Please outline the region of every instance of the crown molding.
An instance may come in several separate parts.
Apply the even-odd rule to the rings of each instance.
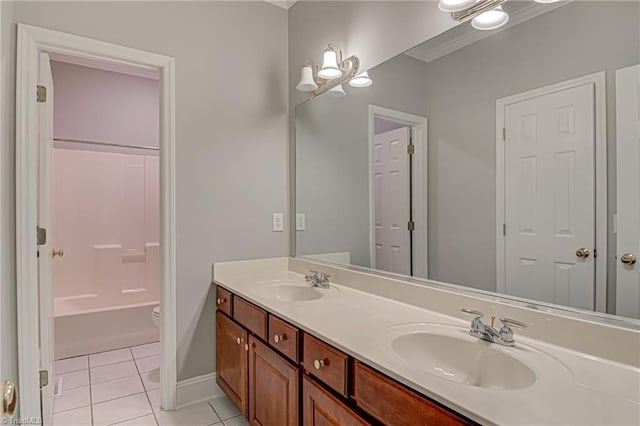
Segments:
[[[267,2],[276,6],[280,7],[284,9],[288,9],[292,7],[298,0],[264,0]]]
[[[575,0],[567,0],[560,2],[541,5],[542,4],[532,3],[510,14],[510,19],[508,23],[499,29],[491,31],[486,31],[474,30],[443,43],[433,48],[427,49],[419,46],[409,50],[405,54],[427,63],[431,62],[456,51],[493,35],[498,32],[506,30],[570,3]]]

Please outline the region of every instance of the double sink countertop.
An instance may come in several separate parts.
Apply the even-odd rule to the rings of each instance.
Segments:
[[[476,339],[466,334],[472,317],[468,321],[331,282],[331,290],[316,289],[323,296],[309,300],[278,300],[277,289],[295,290],[295,286],[305,287],[304,275],[288,271],[286,259],[215,263],[214,268],[214,282],[356,358],[426,396],[482,424],[519,425],[640,425],[640,369],[635,367],[519,335],[515,328],[516,347],[508,348]],[[474,385],[459,379],[460,372],[449,366],[473,364],[478,356],[467,356],[464,352],[468,347],[478,354],[488,351],[497,351],[500,355],[487,363],[486,377],[473,380]],[[448,339],[425,340],[421,348],[419,339],[412,342],[406,336],[414,334],[430,337],[429,333],[447,337],[448,329],[460,338],[461,345],[451,347],[451,360],[445,360]],[[507,370],[514,367],[511,362],[503,362],[508,358],[526,366],[529,376]],[[307,298],[310,293],[302,289],[298,297]],[[290,299],[293,293],[287,291],[283,299]],[[428,342],[433,342],[433,349],[429,349]]]

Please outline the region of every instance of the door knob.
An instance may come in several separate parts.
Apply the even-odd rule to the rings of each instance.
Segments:
[[[626,253],[622,255],[620,259],[623,264],[628,265],[633,265],[635,264],[637,260],[636,256],[630,253]]]
[[[17,395],[16,391],[15,386],[11,381],[6,381],[0,384],[0,394],[1,398],[0,413],[0,419],[11,416],[14,414],[17,404]]]
[[[64,253],[62,249],[55,250],[55,248],[52,252],[52,256],[53,258],[58,257],[62,258],[64,255]]]
[[[584,259],[588,258],[590,254],[588,249],[584,248],[579,248],[576,252],[576,256]]]

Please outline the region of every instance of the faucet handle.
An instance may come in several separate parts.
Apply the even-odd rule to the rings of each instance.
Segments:
[[[470,314],[476,316],[477,318],[481,318],[484,317],[485,314],[482,312],[470,309],[464,308],[466,309],[461,309],[461,312],[468,314]]]
[[[526,328],[527,326],[528,325],[520,321],[508,318],[502,317],[504,318],[500,318],[501,323],[505,326],[513,327],[518,328]]]

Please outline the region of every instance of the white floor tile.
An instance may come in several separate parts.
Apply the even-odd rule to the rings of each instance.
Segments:
[[[160,426],[207,426],[215,424],[220,424],[220,420],[209,404],[205,402],[198,403],[188,406],[176,411],[161,411],[156,414],[157,419]]]
[[[239,411],[228,398],[223,396],[209,401],[209,402],[219,417],[223,420],[241,415]]]
[[[143,392],[144,390],[140,377],[137,375],[104,382],[92,384],[91,387],[92,395],[91,393],[93,405],[94,404]]]
[[[64,391],[58,395],[54,396],[53,411],[55,413],[63,411],[87,406],[91,404],[90,398],[89,387],[85,386]]]
[[[224,426],[249,426],[248,422],[245,418],[241,416],[238,416],[230,419],[224,420]]]
[[[91,368],[97,367],[105,365],[128,361],[133,359],[130,348],[121,349],[89,355],[89,363]]]
[[[54,414],[52,420],[52,426],[84,426],[91,425],[91,407],[89,406],[80,408],[66,411]]]
[[[157,424],[154,414],[144,416],[140,417],[115,424],[118,426],[157,426]]]
[[[128,361],[120,363],[112,364],[94,368],[90,369],[90,379],[92,384],[103,382],[120,378],[137,375],[138,373],[134,361]]]
[[[135,361],[137,365],[140,372],[146,372],[154,370],[159,369],[160,365],[160,355],[155,355],[153,356],[137,359]]]
[[[81,370],[73,372],[56,375],[54,379],[56,382],[61,378],[61,385],[60,391],[72,389],[78,387],[85,386],[89,386],[89,374],[88,370]]]
[[[86,369],[88,369],[88,356],[81,356],[79,357],[69,358],[61,360],[54,361],[54,368],[53,366],[54,375],[57,375],[70,372]]]
[[[148,344],[137,346],[131,348],[134,358],[139,359],[137,358],[142,358],[160,354],[160,342],[155,342]]]
[[[151,371],[142,373],[140,374],[142,379],[143,384],[146,390],[148,391],[160,388],[160,375],[159,368]]]
[[[129,396],[93,405],[93,420],[95,426],[109,425],[120,422],[137,418],[152,413],[151,408],[145,393]]]
[[[161,402],[160,389],[156,389],[147,392],[148,397],[150,401],[153,411],[156,412],[160,411],[161,407]]]

